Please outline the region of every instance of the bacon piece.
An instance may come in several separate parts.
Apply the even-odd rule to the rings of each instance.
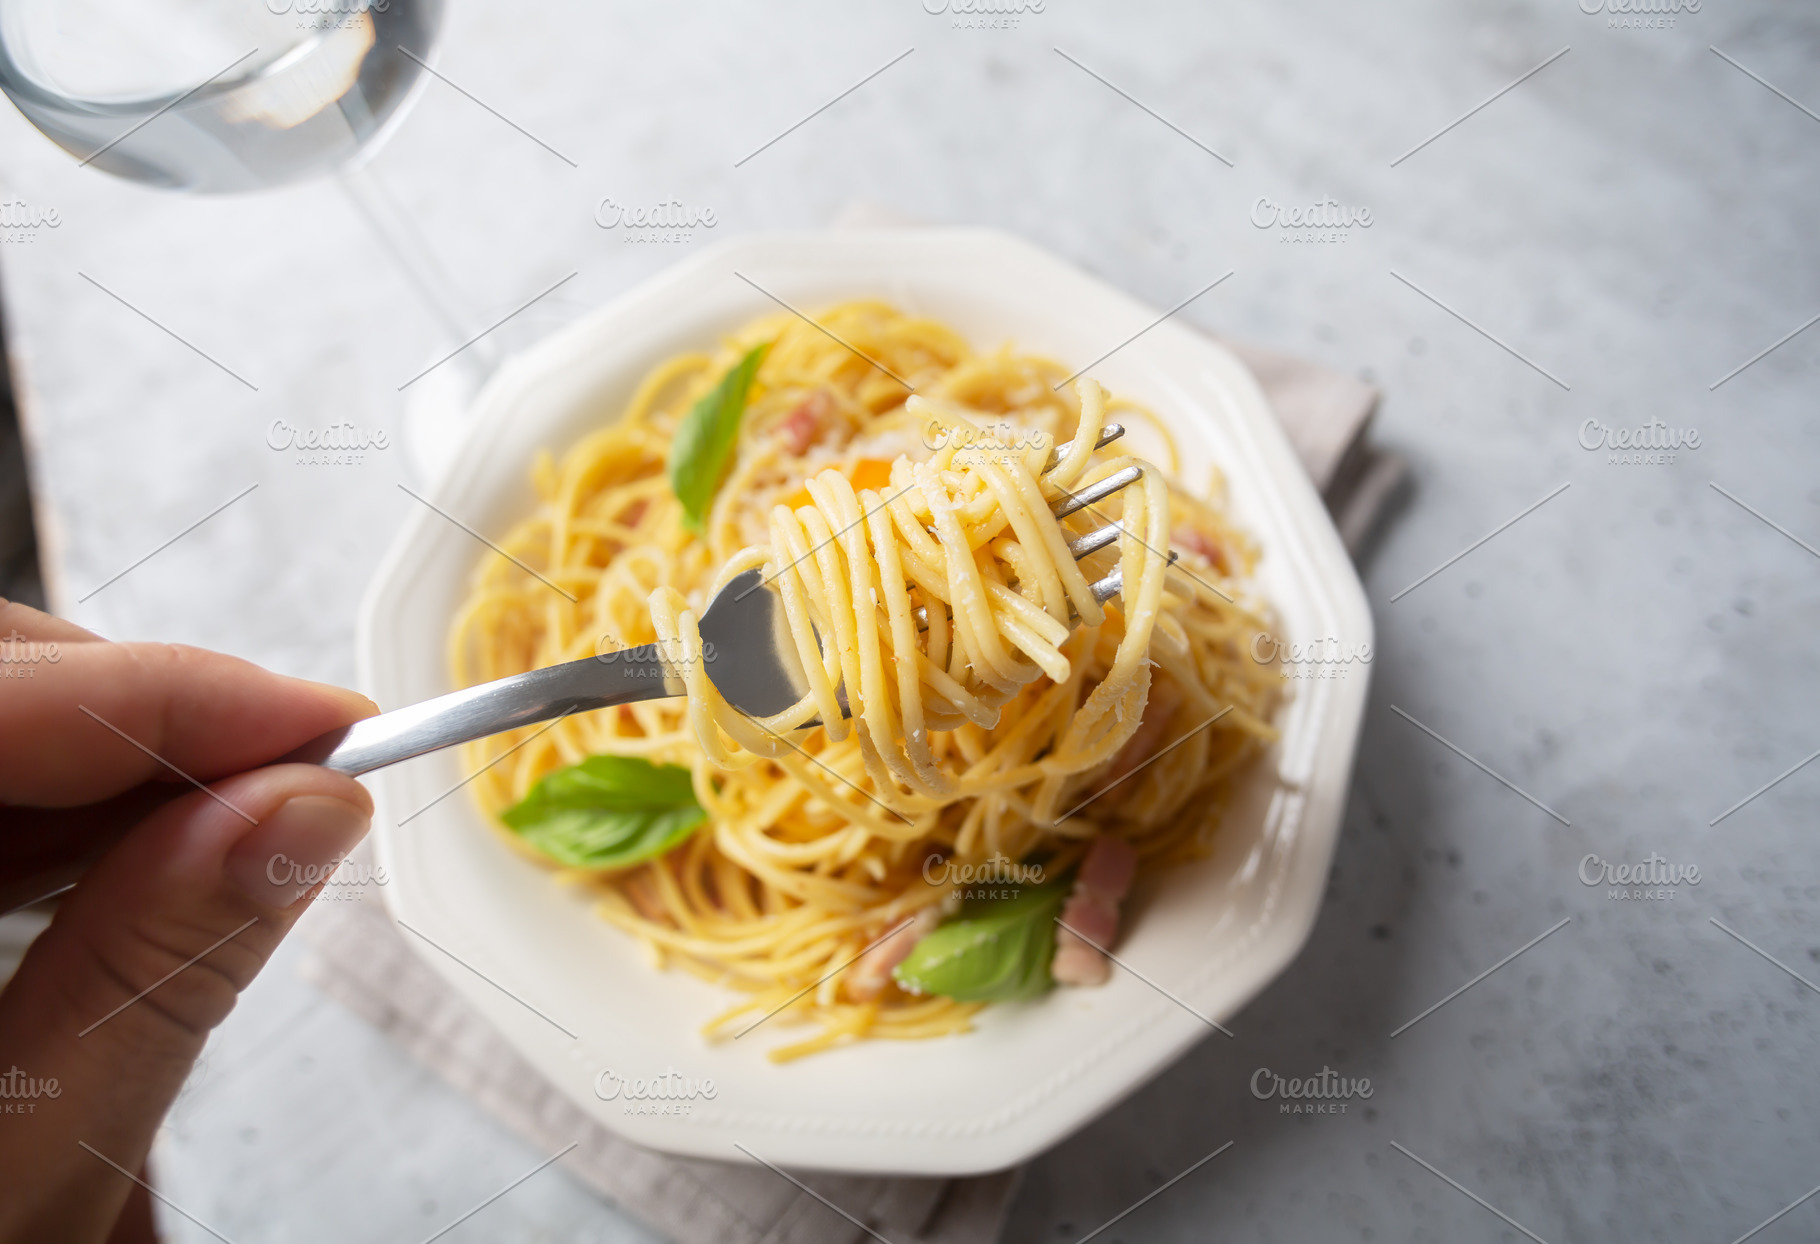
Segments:
[[[941,921],[940,907],[930,906],[923,909],[912,918],[910,927],[867,950],[847,972],[843,984],[848,997],[857,1002],[875,1001],[891,981],[893,969],[907,957],[922,938],[937,928]]]
[[[1077,890],[1064,906],[1060,919],[1069,927],[1057,929],[1057,945],[1051,965],[1051,975],[1058,984],[1076,986],[1104,984],[1110,973],[1110,962],[1089,942],[1106,947],[1116,936],[1119,917],[1116,904],[1090,893],[1083,893]]]
[[[655,881],[648,871],[642,869],[626,876],[622,885],[622,892],[630,901],[640,916],[650,922],[668,925],[672,923],[669,913],[657,891]],[[660,867],[659,863],[647,867]]]
[[[1183,701],[1183,695],[1172,681],[1153,678],[1145,708],[1137,729],[1115,755],[1110,768],[1103,779],[1106,784],[1119,781],[1153,758],[1162,746],[1172,719]]]
[[[835,409],[833,399],[826,391],[818,389],[812,392],[778,423],[777,428],[789,453],[800,456],[821,439],[828,429]]]
[[[1198,529],[1183,523],[1171,532],[1171,543],[1174,547],[1200,556],[1221,573],[1225,573],[1227,569],[1223,550],[1216,541]]]
[[[625,527],[636,528],[648,509],[649,503],[648,498],[638,498],[628,505],[617,521]]]
[[[1090,846],[1077,876],[1077,890],[1085,890],[1116,902],[1123,901],[1134,879],[1137,863],[1137,852],[1124,838],[1101,834]]]
[[[1103,834],[1093,840],[1081,865],[1072,894],[1063,907],[1060,919],[1066,927],[1057,929],[1057,943],[1050,974],[1058,984],[1075,986],[1103,984],[1110,974],[1110,961],[1091,943],[1110,948],[1118,933],[1120,903],[1127,893],[1136,871],[1137,852],[1125,839]]]

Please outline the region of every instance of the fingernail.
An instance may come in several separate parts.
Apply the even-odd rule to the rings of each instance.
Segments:
[[[288,801],[256,827],[230,851],[224,864],[228,876],[238,887],[263,906],[286,909],[334,873],[340,862],[365,834],[371,818],[364,810],[340,799],[321,796],[299,796]]]

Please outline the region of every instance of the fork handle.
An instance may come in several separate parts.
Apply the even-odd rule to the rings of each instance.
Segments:
[[[362,720],[323,735],[282,758],[281,762],[313,763],[349,775],[358,775],[410,758],[519,727],[591,710],[685,694],[681,684],[667,673],[654,643],[539,669],[472,687]]]

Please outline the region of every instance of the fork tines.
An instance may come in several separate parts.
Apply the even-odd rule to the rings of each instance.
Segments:
[[[1134,464],[1076,492],[1064,492],[1063,498],[1050,507],[1058,518],[1070,515],[1104,500],[1141,478],[1143,469]],[[1069,554],[1077,561],[1114,543],[1123,530],[1115,520],[1068,541]],[[1095,599],[1103,604],[1122,590],[1122,570],[1115,568],[1110,574],[1090,585]],[[1123,434],[1123,427],[1108,424],[1098,443],[1103,446]],[[927,610],[920,605],[912,613],[919,627],[927,627]],[[1170,552],[1169,563],[1175,562],[1177,554]]]
[[[1104,425],[1094,447],[1095,453],[1123,436],[1126,430],[1123,425],[1116,423],[1109,423]],[[1052,449],[1043,469],[1045,475],[1060,463],[1062,451],[1059,446]]]

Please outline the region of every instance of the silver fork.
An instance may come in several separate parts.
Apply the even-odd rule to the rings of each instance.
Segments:
[[[517,728],[582,712],[685,694],[681,681],[667,670],[654,643],[548,667],[474,686],[363,720],[321,736],[282,759],[315,764],[356,776],[423,754]],[[771,716],[798,702],[808,689],[777,593],[755,590],[766,582],[755,568],[727,582],[698,620],[708,677],[736,711],[756,719]],[[1139,479],[1143,468],[1131,465],[1051,506],[1056,517],[1065,517],[1102,501]],[[1077,561],[1116,542],[1121,528],[1112,523],[1069,540],[1068,550]],[[1122,573],[1116,569],[1090,586],[1096,600],[1103,604],[1122,590]],[[1095,448],[1102,448],[1125,433],[1120,425],[1108,424]],[[1053,469],[1060,456],[1052,453],[1044,472]]]

